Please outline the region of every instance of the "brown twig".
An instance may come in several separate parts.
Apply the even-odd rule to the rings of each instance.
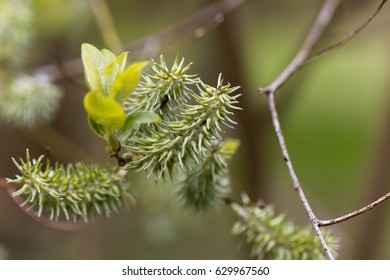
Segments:
[[[340,2],[340,0],[326,0],[316,20],[308,34],[302,46],[296,55],[290,63],[284,70],[271,84],[264,88],[259,88],[258,91],[260,94],[273,92],[274,93],[287,82],[288,79],[295,74],[310,55],[313,48],[317,43],[321,37],[325,29],[329,24],[334,14],[334,13]]]
[[[36,221],[48,227],[53,228],[58,230],[71,231],[80,230],[85,228],[90,225],[80,220],[76,223],[68,221],[53,221],[46,217],[37,215],[37,211],[33,209],[29,209],[20,206],[23,202],[22,198],[18,196],[16,197],[12,195],[17,189],[15,184],[8,183],[4,178],[0,178],[0,186],[7,188],[8,193],[14,202],[29,216]]]
[[[358,27],[350,32],[339,41],[334,44],[314,53],[311,51],[321,37],[324,30],[330,22],[334,12],[334,10],[338,5],[340,1],[338,0],[328,1],[325,3],[329,3],[328,9],[322,9],[322,12],[317,19],[316,24],[314,24],[300,50],[291,62],[285,69],[271,84],[264,88],[259,88],[258,91],[260,94],[264,93],[275,92],[287,82],[297,71],[311,62],[335,49],[339,48],[343,46],[355,37],[366,28],[369,23],[374,19],[383,7],[387,0],[382,0],[375,12],[364,22]],[[337,3],[335,5],[331,2]]]
[[[376,206],[390,198],[390,192],[373,202],[361,208],[346,215],[336,218],[329,220],[318,220],[318,225],[319,227],[323,227],[333,225],[338,223],[343,222],[361,214],[362,214],[372,209]]]
[[[327,245],[319,228],[345,221],[351,218],[366,212],[390,197],[389,193],[372,203],[360,209],[341,217],[326,221],[317,219],[308,202],[295,172],[289,155],[281,128],[275,102],[275,94],[300,68],[319,56],[344,45],[362,31],[380,11],[387,0],[383,0],[376,11],[369,18],[369,19],[338,42],[316,53],[312,54],[312,50],[322,36],[323,32],[329,24],[340,2],[339,0],[327,0],[324,4],[316,20],[300,50],[291,62],[279,76],[268,86],[264,88],[259,88],[258,92],[262,94],[266,94],[268,98],[268,104],[271,115],[274,128],[284,160],[288,169],[295,189],[298,193],[305,209],[308,215],[325,251],[329,259],[334,259]]]
[[[264,209],[266,207],[266,203],[260,200],[256,202],[244,203],[231,198],[226,197],[222,199],[222,200],[226,205],[231,207],[233,205],[238,205],[242,207],[244,206],[248,207],[255,207],[260,209]]]
[[[275,101],[275,95],[278,89],[298,70],[300,66],[309,56],[313,48],[317,43],[321,37],[324,31],[330,22],[341,0],[326,0],[319,13],[316,20],[313,25],[300,50],[291,62],[285,69],[270,85],[265,88],[260,88],[258,92],[267,94],[269,111],[270,111],[274,128],[284,160],[289,172],[294,188],[298,193],[302,203],[307,213],[315,231],[328,258],[328,259],[333,260],[334,258],[318,226],[318,220],[311,208],[296,174],[288,152],[284,137],[281,128]]]
[[[354,38],[364,30],[368,25],[377,15],[383,7],[387,0],[382,0],[380,4],[374,13],[365,21],[359,26],[355,29],[351,31],[341,39],[335,43],[325,48],[311,54],[308,59],[306,59],[305,63],[300,66],[302,67],[321,57],[326,54],[345,45],[346,44]]]
[[[206,24],[203,26],[196,29],[189,34],[185,36],[181,39],[173,43],[169,44],[165,47],[161,48],[160,52],[163,54],[167,54],[176,52],[180,49],[186,46],[203,37],[208,33],[219,25],[224,21],[224,14],[222,13],[218,13]],[[150,56],[154,57],[159,54],[159,50],[156,50],[154,54]]]
[[[8,186],[6,179],[2,177],[0,177],[0,187],[7,188],[11,186],[9,184]]]
[[[284,138],[280,125],[279,119],[275,103],[275,92],[271,92],[267,95],[268,97],[268,102],[269,108],[272,118],[274,128],[284,160],[288,169],[291,178],[293,183],[294,188],[298,193],[302,203],[309,217],[313,227],[317,235],[326,254],[329,259],[333,260],[334,258],[320,230],[318,225],[318,221],[312,210],[310,205],[304,193],[300,183],[293,167]]]
[[[88,90],[88,89],[84,81],[75,76],[68,72],[69,68],[64,64],[66,63],[62,55],[58,50],[55,57],[55,61],[57,68],[58,74],[62,77],[61,79],[73,85],[77,88],[82,90],[82,92],[84,92]]]
[[[177,50],[177,46],[182,47],[202,37],[221,23],[224,15],[239,7],[249,0],[220,0],[205,7],[186,19],[167,28],[158,33],[141,39],[125,47],[125,50],[129,51],[132,56],[136,55],[145,58],[155,57],[163,49],[170,52]],[[44,75],[48,80],[53,81],[64,79],[63,72],[70,76],[75,76],[83,73],[83,68],[80,58],[62,62],[63,67],[67,71],[59,72],[56,64],[41,66],[32,70],[32,75]]]
[[[73,162],[77,160],[80,160],[84,162],[91,163],[98,162],[97,158],[89,153],[72,141],[66,137],[59,131],[53,127],[49,125],[45,125],[33,131],[21,130],[19,131],[24,135],[31,140],[43,148],[47,147],[49,138],[52,146],[55,142],[55,147],[61,147],[61,149],[57,148],[52,150],[52,154],[62,162]]]
[[[219,0],[201,9],[191,16],[180,22],[169,27],[157,34],[143,38],[127,47],[126,49],[131,53],[135,53],[143,57],[155,57],[165,45],[183,37],[189,34],[195,38],[201,38],[209,31],[218,25],[223,21],[223,15],[237,8],[249,0]],[[208,26],[212,26],[212,28],[207,28]]]

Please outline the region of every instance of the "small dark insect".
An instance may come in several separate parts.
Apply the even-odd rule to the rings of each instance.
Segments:
[[[51,147],[50,146],[46,146],[45,151],[44,157],[47,159],[48,159],[50,155]]]
[[[50,146],[46,146],[45,151],[44,157],[45,161],[43,163],[44,166],[46,166],[50,164],[49,158],[50,154],[51,148]]]
[[[122,166],[126,165],[127,161],[123,158],[122,157],[118,157],[117,159],[118,163],[118,166],[122,167]]]
[[[160,110],[164,108],[164,106],[168,103],[169,99],[168,95],[166,95],[168,94],[164,95],[162,101],[160,105]]]

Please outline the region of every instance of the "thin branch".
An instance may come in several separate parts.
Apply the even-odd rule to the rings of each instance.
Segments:
[[[174,53],[197,40],[198,40],[203,37],[208,33],[219,25],[224,21],[224,14],[222,13],[217,13],[213,19],[211,19],[208,23],[201,27],[196,29],[189,34],[185,36],[179,40],[167,45],[168,46],[162,47],[161,50],[157,50],[153,53],[155,54],[150,56],[154,57],[157,56],[159,53],[164,54]]]
[[[48,218],[44,216],[39,216],[37,211],[33,208],[30,208],[26,206],[22,207],[21,205],[24,203],[24,199],[19,196],[14,196],[13,193],[18,190],[18,185],[13,183],[8,183],[4,177],[0,177],[0,187],[3,187],[7,189],[9,195],[16,204],[20,208],[29,216],[34,220],[44,225],[58,230],[71,231],[80,230],[86,228],[91,224],[79,219],[77,222],[67,221],[56,221]],[[128,171],[124,169],[118,169],[117,175],[122,177],[126,176]]]
[[[63,61],[60,69],[58,63],[50,64],[37,67],[29,71],[33,76],[44,76],[45,80],[53,82],[67,78],[73,77],[79,75],[83,74],[83,67],[82,62],[80,58],[72,59],[71,60]]]
[[[80,79],[79,78],[68,73],[68,69],[69,67],[64,66],[65,61],[62,56],[58,51],[55,60],[58,72],[64,81],[68,82],[71,85],[73,85],[84,92],[86,92],[88,89],[87,85],[85,84],[84,80]]]
[[[61,133],[50,125],[45,125],[34,131],[20,130],[21,133],[31,140],[36,143],[43,148],[47,147],[48,144],[54,145],[62,148],[56,148],[52,150],[52,154],[58,159],[63,162],[72,162],[77,159],[87,163],[91,163],[98,162],[97,158],[86,151]],[[48,143],[48,139],[50,139],[50,143]]]
[[[198,11],[186,19],[171,26],[163,30],[158,33],[141,39],[125,47],[125,50],[129,51],[132,56],[138,55],[143,58],[148,58],[157,56],[163,47],[165,51],[176,51],[178,46],[182,47],[187,44],[201,38],[218,25],[222,23],[224,15],[239,7],[249,0],[219,0]],[[43,75],[50,81],[56,81],[64,78],[63,72],[70,76],[75,76],[83,73],[83,68],[80,58],[67,61],[63,61],[63,66],[66,71],[60,72],[57,64],[53,64],[41,66],[32,70],[32,75]],[[186,36],[191,36],[192,40],[182,38]]]
[[[324,4],[303,45],[289,65],[285,69],[270,85],[264,88],[259,88],[258,92],[267,94],[268,100],[268,104],[271,115],[274,128],[282,154],[290,175],[294,187],[297,192],[310,219],[314,229],[329,259],[334,259],[327,244],[324,239],[319,227],[338,223],[344,221],[368,211],[377,205],[390,197],[390,192],[371,204],[351,213],[341,217],[327,221],[318,220],[312,210],[310,205],[307,200],[294,169],[288,152],[283,134],[281,129],[278,115],[275,103],[275,94],[304,64],[318,54],[311,55],[312,50],[322,36],[324,31],[331,21],[336,10],[340,2],[339,0],[327,0]],[[336,48],[341,47],[363,30],[379,12],[387,0],[381,2],[376,12],[362,25],[357,29],[353,31],[339,42],[332,46],[323,50],[322,54]]]
[[[23,202],[23,198],[18,196],[14,198],[13,194],[18,188],[13,184],[7,183],[5,179],[0,178],[0,185],[3,186],[4,181],[7,185],[6,186],[9,194],[12,199],[26,214],[39,223],[51,228],[58,229],[56,230],[72,231],[84,229],[90,225],[81,220],[75,223],[70,221],[53,221],[46,217],[42,216],[38,217],[37,212],[33,209],[29,209],[20,206]]]
[[[16,185],[7,182],[5,178],[0,177],[0,187],[3,187],[7,189],[8,193],[12,199],[23,211],[25,213],[33,219],[38,222],[46,226],[59,230],[72,231],[76,230],[80,230],[85,228],[90,225],[82,221],[75,223],[66,221],[62,222],[54,221],[47,218],[43,216],[38,217],[37,212],[32,209],[29,210],[24,207],[20,207],[24,200],[20,197],[15,197],[12,195],[17,189]]]
[[[107,4],[105,0],[89,0],[89,4],[93,13],[103,39],[107,46],[113,51],[118,53],[123,51],[123,45],[116,30],[112,17]]]
[[[275,102],[275,95],[277,91],[300,67],[310,55],[313,48],[317,43],[321,37],[324,31],[329,24],[341,0],[326,0],[315,21],[302,46],[295,57],[280,75],[268,86],[264,88],[259,88],[259,93],[265,93],[268,98],[268,105],[271,115],[274,128],[282,154],[290,175],[294,188],[298,193],[302,203],[309,217],[315,231],[328,258],[328,259],[333,260],[334,258],[318,226],[318,220],[313,212],[300,184],[289,155],[285,141],[281,128]]]
[[[11,185],[8,185],[6,179],[2,177],[0,177],[0,187],[7,188]]]
[[[320,230],[318,225],[318,221],[312,210],[310,205],[304,193],[294,169],[288,152],[283,134],[281,128],[277,111],[275,103],[275,92],[271,92],[267,95],[268,97],[268,104],[271,115],[274,128],[284,160],[288,169],[291,178],[293,183],[294,189],[297,191],[314,229],[328,258],[328,259],[333,260],[334,258]]]
[[[341,0],[326,0],[317,18],[304,42],[301,48],[293,59],[290,63],[284,70],[271,84],[264,88],[259,88],[258,91],[260,94],[273,92],[274,93],[287,82],[287,80],[293,76],[299,69],[309,56],[313,48],[317,43],[321,37],[324,31],[329,24]]]
[[[368,19],[355,29],[351,31],[341,39],[335,43],[327,47],[312,54],[306,59],[305,63],[301,65],[301,67],[308,64],[317,59],[330,52],[343,46],[362,32],[377,15],[383,7],[387,0],[382,0],[380,4],[376,10]]]
[[[318,221],[318,225],[319,227],[323,227],[333,225],[338,223],[343,222],[361,214],[362,214],[374,208],[374,207],[390,198],[390,192],[389,192],[377,200],[366,206],[359,209],[348,214],[334,219],[328,220],[320,220]]]
[[[264,209],[266,206],[266,205],[263,201],[259,200],[261,201],[247,203],[247,204],[228,197],[226,197],[221,200],[226,204],[226,206],[230,207],[235,204],[241,206],[246,206],[255,207],[260,209]]]
[[[206,33],[212,29],[204,27],[215,25],[214,27],[223,22],[223,15],[239,7],[249,0],[220,0],[201,9],[191,16],[178,23],[177,23],[154,35],[143,38],[127,47],[126,49],[131,53],[136,53],[144,57],[154,57],[159,54],[160,50],[167,44],[189,34],[193,34],[195,38],[202,38]]]

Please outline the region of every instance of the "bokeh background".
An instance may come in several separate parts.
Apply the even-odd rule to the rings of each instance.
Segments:
[[[282,126],[296,171],[315,213],[322,219],[328,219],[345,214],[369,203],[390,191],[390,30],[390,7],[386,5],[378,16],[354,41],[303,69],[286,84],[277,96]],[[253,201],[260,199],[272,204],[278,212],[284,213],[298,225],[308,225],[308,219],[293,188],[279,151],[264,97],[258,96],[256,91],[259,86],[266,86],[280,73],[297,51],[323,1],[301,0],[248,0],[226,15],[222,23],[203,37],[182,46],[165,57],[171,63],[177,52],[188,61],[193,61],[192,73],[199,73],[206,83],[216,84],[219,72],[232,84],[241,86],[241,106],[245,109],[234,117],[239,124],[235,130],[226,132],[242,141],[241,147],[231,164],[233,197],[239,198],[240,192],[247,192]],[[195,215],[181,206],[169,184],[161,186],[147,180],[140,174],[134,174],[132,184],[137,194],[137,202],[128,210],[108,219],[100,218],[88,227],[78,231],[61,231],[47,227],[33,220],[18,207],[4,188],[0,188],[0,258],[17,259],[249,259],[249,251],[240,237],[233,237],[230,232],[236,217],[229,208],[223,206],[205,215]],[[58,110],[50,123],[31,129],[19,128],[0,119],[0,177],[13,178],[17,172],[10,158],[24,156],[27,147],[34,157],[44,153],[46,145],[51,147],[51,157],[65,163],[79,161],[104,163],[109,160],[104,152],[104,143],[92,134],[87,124],[82,102],[85,91],[75,83],[75,79],[82,80],[82,75],[69,79],[57,79],[56,83],[64,93]],[[92,1],[60,0],[32,0],[31,41],[20,69],[32,72],[42,65],[57,64],[80,57],[80,45],[86,41],[101,48],[106,47],[90,5]],[[213,1],[191,1],[111,0],[107,3],[121,42],[128,45],[146,36],[154,34],[191,16]],[[342,239],[339,255],[340,259],[390,259],[390,205],[385,202],[370,212],[346,222],[330,227],[333,233]],[[324,46],[336,41],[366,19],[376,8],[380,1],[349,0],[342,3],[319,45]]]

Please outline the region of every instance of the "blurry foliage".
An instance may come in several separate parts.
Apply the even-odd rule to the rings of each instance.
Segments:
[[[43,34],[49,37],[57,36],[63,34],[70,34],[76,31],[89,17],[89,10],[88,1],[70,0],[33,0],[35,14],[32,22],[35,29],[39,31],[41,36]]]
[[[31,37],[30,28],[33,16],[32,6],[30,1],[16,0],[0,0],[0,68],[4,65],[19,65],[23,59],[27,56],[25,52],[30,42]]]
[[[52,117],[59,106],[61,95],[61,89],[48,82],[44,78],[34,77],[26,75],[16,75],[11,78],[9,73],[5,75],[0,75],[0,97],[1,101],[0,106],[0,118],[13,125],[23,128],[34,128],[51,120]]]
[[[31,76],[23,72],[23,67],[26,63],[33,39],[34,30],[32,27],[32,21],[36,17],[34,5],[35,1],[28,1],[12,0],[6,1],[0,0],[0,97],[2,101],[0,104],[0,118],[11,124],[21,127],[34,128],[51,120],[58,107],[61,95],[61,90],[56,86],[48,81],[47,77],[43,76]]]
[[[197,212],[203,211],[205,212],[219,204],[224,200],[230,191],[229,170],[226,162],[234,155],[238,148],[239,141],[235,139],[228,139],[226,142],[215,147],[204,161],[204,163],[191,172],[186,178],[179,183],[179,194],[187,207]]]

